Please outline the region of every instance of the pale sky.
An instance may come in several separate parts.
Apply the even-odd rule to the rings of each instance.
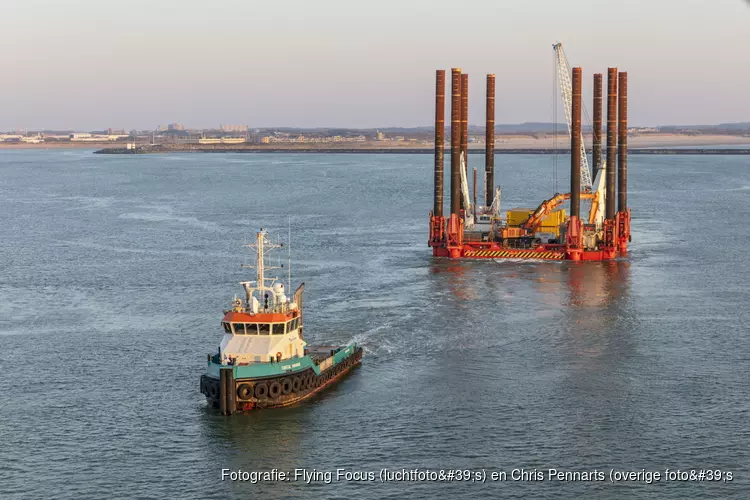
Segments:
[[[433,124],[435,69],[460,67],[470,75],[470,124],[484,123],[485,73],[497,73],[496,123],[552,122],[552,43],[562,40],[571,64],[583,67],[585,97],[590,109],[591,75],[613,65],[629,72],[629,119],[631,125],[692,124],[750,121],[750,6],[742,0],[249,0],[0,0],[0,131],[23,127],[56,129],[149,128],[177,121],[191,128],[243,123],[255,127],[355,127],[424,126]]]

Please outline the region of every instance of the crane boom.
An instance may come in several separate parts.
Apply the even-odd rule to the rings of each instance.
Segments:
[[[571,195],[570,193],[557,193],[551,198],[542,202],[539,206],[520,227],[527,229],[534,230],[541,224],[542,220],[550,214],[555,209],[566,201],[570,199]],[[587,199],[591,200],[595,199],[595,195],[589,192],[580,192],[581,199]]]
[[[465,214],[464,218],[465,222],[465,227],[470,229],[474,227],[474,210],[469,192],[469,188],[467,176],[465,152],[462,152],[460,158],[460,167],[461,185],[462,197],[465,210]]]
[[[570,137],[572,128],[572,94],[571,71],[561,43],[559,42],[552,46],[555,52],[556,66],[560,90],[565,111],[569,137]],[[581,133],[581,139],[580,143],[581,153],[581,186],[583,191],[591,191],[593,185],[586,154],[585,145],[583,139],[583,133]]]

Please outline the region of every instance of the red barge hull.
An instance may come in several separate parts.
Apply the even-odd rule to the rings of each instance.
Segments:
[[[445,257],[461,259],[516,259],[557,261],[566,260],[596,261],[611,260],[622,255],[616,252],[614,256],[610,253],[602,250],[584,251],[579,253],[576,258],[557,248],[551,249],[546,246],[533,249],[520,250],[514,249],[510,250],[499,247],[466,245],[456,249],[449,249],[442,247],[433,248],[433,257]]]

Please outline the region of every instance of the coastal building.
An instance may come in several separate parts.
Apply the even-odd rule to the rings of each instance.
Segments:
[[[223,137],[220,139],[222,144],[239,144],[247,142],[245,137]]]
[[[223,124],[219,126],[221,131],[227,133],[233,133],[246,134],[248,131],[248,125],[227,125]]]
[[[126,135],[117,135],[99,134],[95,134],[84,132],[75,133],[69,134],[68,139],[72,142],[96,142],[111,141],[115,141],[121,138],[126,138],[130,136]]]
[[[210,138],[204,138],[199,138],[198,143],[201,144],[240,144],[246,142],[246,138],[242,137],[224,137],[218,138],[214,137]]]
[[[168,131],[183,131],[185,130],[185,126],[180,123],[172,123],[168,125]]]

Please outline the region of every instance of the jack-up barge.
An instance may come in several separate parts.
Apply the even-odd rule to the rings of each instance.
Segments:
[[[613,68],[608,69],[606,162],[602,154],[602,74],[594,74],[593,162],[594,166],[593,182],[588,166],[581,125],[582,105],[582,71],[578,66],[570,70],[560,43],[554,45],[559,81],[569,126],[571,145],[570,192],[557,193],[534,208],[509,209],[503,216],[500,212],[500,191],[494,184],[494,150],[495,74],[487,74],[484,206],[476,206],[477,175],[474,168],[474,192],[473,201],[469,196],[467,167],[468,135],[468,75],[462,73],[460,68],[452,68],[451,81],[450,212],[445,217],[443,210],[445,91],[445,70],[438,70],[436,76],[435,152],[434,163],[434,205],[430,215],[429,241],[434,256],[467,259],[499,258],[589,261],[611,260],[626,255],[631,237],[630,231],[631,211],[627,204],[627,73]],[[569,217],[560,205],[569,201]],[[589,207],[588,213],[582,213],[582,199]]]

